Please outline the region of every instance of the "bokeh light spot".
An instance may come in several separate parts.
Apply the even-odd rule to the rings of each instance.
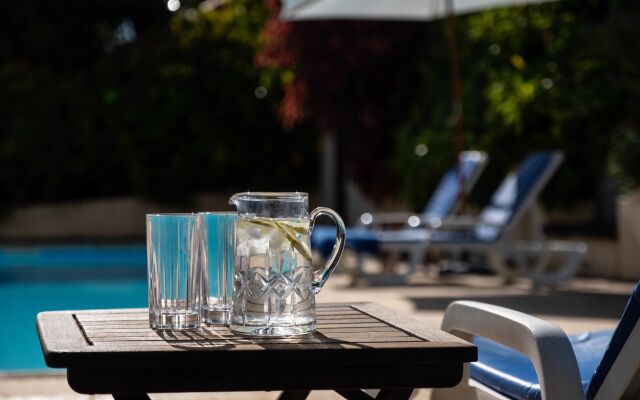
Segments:
[[[526,66],[526,62],[522,56],[518,54],[514,54],[510,59],[511,63],[515,68],[519,70],[523,70]]]
[[[362,223],[362,224],[367,225],[371,224],[373,222],[373,218],[372,214],[368,213],[365,213],[361,215],[360,219]]]
[[[424,144],[418,144],[415,148],[415,154],[419,157],[423,157],[427,155],[428,153],[428,147]]]
[[[419,217],[415,215],[412,216],[407,219],[407,222],[409,226],[414,228],[419,226],[421,221]]]
[[[263,99],[267,96],[268,92],[266,88],[262,86],[258,86],[255,90],[254,93],[256,98],[261,99]]]
[[[181,4],[179,0],[168,0],[167,3],[167,7],[169,11],[174,12],[178,10],[180,8]]]

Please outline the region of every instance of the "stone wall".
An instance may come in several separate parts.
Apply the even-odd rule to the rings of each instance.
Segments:
[[[16,209],[0,222],[0,240],[12,242],[29,241],[100,240],[143,239],[145,235],[145,214],[160,212],[181,212],[227,210],[233,210],[233,207],[227,204],[228,196],[210,195],[202,195],[196,199],[193,209],[179,208],[156,204],[138,198],[128,197],[88,200],[58,204],[33,205]]]

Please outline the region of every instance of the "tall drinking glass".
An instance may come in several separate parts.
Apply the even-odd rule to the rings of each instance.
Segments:
[[[199,256],[199,264],[202,271],[202,321],[213,324],[227,324],[231,305],[233,287],[232,283],[235,240],[235,228],[237,213],[225,212],[204,212],[198,214],[198,228],[200,245]]]
[[[185,329],[196,328],[200,326],[200,278],[201,272],[197,265],[197,251],[198,245],[196,225],[197,218],[196,214],[148,214],[146,218],[147,254],[149,294],[149,316],[150,326],[154,329]]]

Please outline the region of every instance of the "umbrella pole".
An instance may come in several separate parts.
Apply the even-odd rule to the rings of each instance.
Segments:
[[[451,81],[452,113],[452,119],[454,130],[454,147],[459,185],[459,193],[460,211],[464,210],[466,197],[464,185],[464,177],[460,160],[459,155],[464,149],[465,144],[464,135],[464,118],[461,88],[462,84],[456,31],[456,22],[453,4],[453,0],[445,0],[446,19],[445,19]]]

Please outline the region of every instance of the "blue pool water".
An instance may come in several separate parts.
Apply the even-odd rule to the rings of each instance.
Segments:
[[[42,311],[104,308],[147,307],[146,256],[144,245],[129,246],[48,246],[21,248],[0,247],[0,357],[0,371],[15,370],[40,370],[46,368],[37,335],[35,322],[37,313]]]

